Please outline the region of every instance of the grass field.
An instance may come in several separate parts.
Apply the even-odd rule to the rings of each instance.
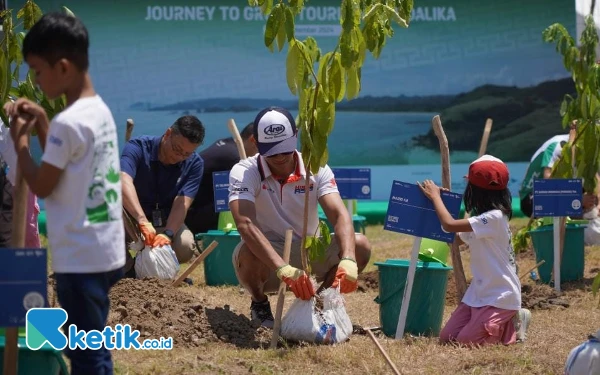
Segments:
[[[410,337],[397,341],[378,333],[378,339],[402,374],[562,374],[565,361],[570,350],[600,328],[600,317],[597,298],[593,298],[591,291],[592,279],[600,268],[600,247],[588,247],[586,251],[585,277],[581,282],[564,284],[561,299],[568,302],[568,308],[557,305],[531,311],[533,316],[526,343],[509,346],[494,346],[476,349],[439,345],[436,338]],[[241,349],[231,344],[210,342],[196,349],[174,348],[170,351],[113,351],[116,374],[228,374],[256,373],[261,374],[356,374],[360,373],[379,374],[392,373],[369,336],[354,334],[348,342],[335,346],[300,346],[276,349]],[[193,298],[215,305],[229,305],[232,311],[249,314],[250,298],[247,293],[241,293],[238,287],[205,287],[203,270],[200,266],[192,274],[194,286],[181,289],[181,293],[187,293]],[[369,226],[366,231],[373,248],[373,257],[366,271],[375,271],[374,262],[392,258],[409,258],[413,238],[383,230],[381,226]],[[379,305],[374,302],[378,290],[369,289],[346,296],[347,310],[353,323],[366,327],[380,326]],[[517,257],[521,273],[535,265],[534,252],[530,249]],[[549,286],[537,285],[527,277],[522,282],[543,294],[553,294]],[[446,300],[443,324],[457,305]],[[468,281],[470,276],[468,251],[462,251],[462,257]],[[293,293],[287,292],[284,313],[293,300]],[[525,225],[525,220],[516,219],[512,221],[513,229]],[[447,293],[455,292],[450,280]],[[271,300],[273,310],[277,302],[274,295]]]

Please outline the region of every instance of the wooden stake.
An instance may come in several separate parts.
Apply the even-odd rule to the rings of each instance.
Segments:
[[[443,129],[439,115],[435,115],[432,120],[432,124],[434,132],[439,140],[442,163],[442,186],[447,189],[451,189],[450,167],[449,154],[449,147],[447,139]],[[458,239],[456,235],[455,239],[451,245],[451,253],[454,279],[455,279],[458,300],[462,300],[467,288],[467,284],[459,248]]]
[[[400,375],[399,371],[387,353],[380,344],[377,339],[369,328],[365,328],[365,330],[380,352],[384,357],[386,361],[392,370],[396,375]]]
[[[283,311],[283,307],[285,298],[286,284],[284,281],[281,281],[279,286],[277,304],[272,336],[270,347],[272,349],[276,349],[279,337],[281,325],[281,320]],[[283,259],[286,264],[289,263],[291,249],[293,230],[288,228],[285,235],[285,240],[283,254]]]
[[[480,145],[479,153],[478,156],[480,157],[484,155],[485,155],[489,138],[492,126],[492,119],[488,118],[485,125],[484,131]]]
[[[543,260],[539,262],[534,266],[527,271],[522,274],[519,278],[521,280],[526,276],[532,271],[537,268],[541,265],[545,263],[545,260]]]
[[[172,284],[172,286],[176,287],[180,285],[187,276],[201,263],[217,246],[219,242],[212,241],[210,245],[192,262],[189,266]]]
[[[237,147],[240,158],[242,160],[246,158],[246,155],[244,146],[242,138],[236,125],[234,119],[230,119],[228,122],[228,126],[229,130],[232,135]]]
[[[125,140],[127,143],[130,139],[133,131],[134,125],[134,120],[132,119],[127,119],[126,126]]]
[[[27,204],[27,199],[29,192],[27,184],[23,177],[21,169],[17,162],[16,179],[13,194],[13,213],[11,237],[11,249],[23,248],[25,243]],[[8,375],[17,375],[18,371],[18,327],[7,327],[5,331],[4,365],[3,374]]]

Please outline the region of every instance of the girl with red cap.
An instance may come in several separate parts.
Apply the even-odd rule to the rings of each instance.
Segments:
[[[512,236],[508,223],[512,216],[512,197],[508,188],[509,172],[505,164],[499,159],[489,155],[483,155],[469,166],[468,183],[463,196],[466,211],[473,216],[463,219],[454,219],[447,210],[440,196],[440,189],[430,179],[419,185],[424,194],[432,201],[443,228],[447,232],[458,233],[459,239],[468,244],[471,254],[470,266],[473,278],[461,302],[440,333],[440,342],[456,342],[467,345],[480,345],[501,343],[506,345],[525,340],[525,334],[532,314],[526,309],[521,309],[521,285],[517,274],[515,258],[511,240]]]

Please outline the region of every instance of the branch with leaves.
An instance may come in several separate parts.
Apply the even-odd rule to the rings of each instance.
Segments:
[[[32,0],[27,0],[21,9],[16,12],[16,21],[13,17],[13,9],[7,9],[0,12],[3,28],[3,37],[0,43],[0,99],[2,104],[13,98],[27,98],[41,105],[50,120],[66,106],[66,98],[62,96],[53,100],[48,99],[35,83],[35,74],[33,70],[29,69],[25,77],[21,81],[20,69],[24,62],[21,51],[26,32],[42,17],[43,13],[39,6]],[[10,124],[3,108],[0,112],[0,117],[6,126]],[[63,11],[70,15],[74,14],[64,6]]]
[[[562,56],[564,66],[572,76],[576,90],[576,98],[566,94],[560,109],[560,113],[563,118],[562,123],[564,128],[577,121],[577,133],[574,141],[567,144],[563,147],[561,156],[552,169],[552,177],[563,178],[572,178],[574,173],[578,178],[583,178],[583,187],[586,193],[597,194],[598,184],[596,175],[600,169],[600,67],[596,59],[596,49],[599,39],[593,17],[590,13],[585,20],[585,27],[581,35],[579,47],[563,25],[557,23],[550,26],[543,32],[543,41],[556,43],[556,49]],[[592,287],[594,297],[598,294],[600,287],[600,271],[595,278]],[[575,147],[575,161],[571,151]],[[574,172],[573,161],[576,167]]]
[[[277,46],[278,51],[282,51],[287,41],[288,48],[286,62],[286,81],[291,93],[298,97],[298,109],[297,124],[300,134],[300,150],[306,170],[304,220],[302,255],[303,269],[308,272],[310,263],[306,248],[310,247],[310,259],[318,258],[329,244],[329,236],[323,236],[325,243],[316,236],[308,238],[307,233],[310,175],[318,173],[319,169],[327,164],[329,156],[327,142],[335,121],[335,104],[345,99],[351,100],[359,96],[361,88],[361,71],[368,50],[375,59],[379,58],[388,38],[394,35],[393,22],[406,28],[409,23],[414,0],[342,0],[340,23],[342,27],[336,47],[332,51],[322,54],[316,40],[310,36],[301,41],[295,36],[295,19],[304,7],[304,0],[278,0],[275,5],[273,0],[249,0],[249,5],[259,7],[264,15],[268,15],[264,36],[264,44],[272,53]]]

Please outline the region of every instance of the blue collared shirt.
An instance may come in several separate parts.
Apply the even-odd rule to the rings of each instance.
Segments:
[[[158,158],[159,147],[162,136],[141,136],[132,139],[125,144],[121,157],[121,170],[132,177],[138,198],[147,219],[152,222],[152,212],[158,204],[163,211],[166,219],[170,213],[173,201],[178,196],[185,196],[195,198],[201,181],[204,167],[204,160],[195,152],[184,161],[171,165],[163,165]]]

